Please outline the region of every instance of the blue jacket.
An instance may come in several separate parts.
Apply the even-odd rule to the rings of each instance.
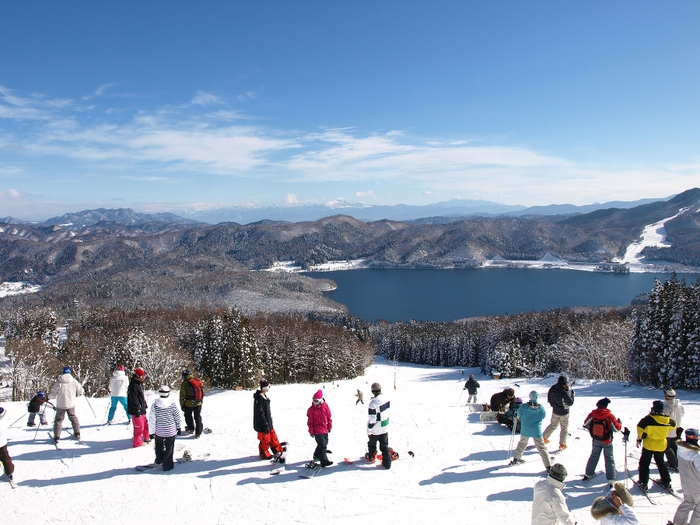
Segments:
[[[537,438],[542,438],[542,422],[546,416],[546,410],[542,405],[529,402],[528,403],[521,405],[518,411],[518,417],[521,421],[521,436]]]

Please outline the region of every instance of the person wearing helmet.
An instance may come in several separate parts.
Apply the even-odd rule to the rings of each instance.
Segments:
[[[700,524],[700,447],[698,444],[699,433],[697,428],[689,428],[685,430],[685,441],[677,441],[678,447],[678,454],[680,478],[684,497],[675,514],[671,525],[696,525]]]
[[[365,457],[369,462],[374,462],[376,458],[377,446],[378,444],[382,455],[382,465],[387,469],[391,468],[392,458],[392,451],[389,446],[388,439],[388,432],[390,405],[390,401],[381,393],[381,385],[378,383],[372,383],[371,388],[373,396],[368,405],[368,422],[367,431],[369,440],[368,443],[368,452]]]
[[[63,421],[67,413],[72,426],[75,439],[80,441],[80,424],[75,410],[76,398],[85,394],[82,385],[73,377],[69,366],[63,366],[62,373],[52,387],[49,398],[55,398],[55,414],[53,439],[57,444],[60,439]]]
[[[646,491],[648,487],[650,465],[652,456],[656,464],[661,478],[658,483],[669,489],[671,488],[671,478],[665,462],[664,453],[667,447],[667,436],[670,431],[676,428],[676,422],[668,416],[663,415],[664,407],[663,401],[657,400],[652,403],[651,412],[637,424],[637,433],[638,437],[636,443],[638,449],[642,444],[642,452],[639,462],[639,487]]]
[[[8,419],[6,418],[7,412],[3,407],[0,407],[0,463],[2,463],[5,473],[11,483],[13,483],[13,473],[15,468],[7,447],[7,435]]]
[[[159,398],[151,405],[148,420],[149,430],[151,440],[155,439],[155,464],[161,466],[164,471],[172,470],[174,466],[174,458],[173,460],[175,436],[181,434],[181,417],[178,408],[173,399],[170,398],[170,388],[166,385],[162,385],[159,390]]]
[[[28,414],[29,412],[27,426],[31,427],[35,426],[35,418],[38,413],[40,420],[40,425],[48,425],[48,423],[45,414],[45,404],[47,401],[45,391],[39,390],[35,396],[30,401],[28,405]]]

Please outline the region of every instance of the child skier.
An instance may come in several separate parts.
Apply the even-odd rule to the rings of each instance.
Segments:
[[[31,400],[28,405],[28,410],[29,414],[28,419],[27,426],[31,427],[35,426],[35,418],[38,413],[41,425],[47,425],[48,423],[45,414],[45,407],[44,405],[47,401],[46,395],[43,390],[39,390],[35,396]]]
[[[307,422],[309,433],[315,440],[317,445],[313,455],[314,461],[319,461],[322,467],[330,466],[334,463],[329,460],[327,455],[328,435],[332,428],[331,410],[323,397],[323,390],[319,390],[313,395],[312,404],[307,411]]]

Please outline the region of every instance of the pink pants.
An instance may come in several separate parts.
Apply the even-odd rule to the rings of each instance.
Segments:
[[[148,422],[146,415],[141,415],[139,416],[132,416],[132,422],[134,434],[132,444],[134,448],[139,447],[145,442],[150,442]]]

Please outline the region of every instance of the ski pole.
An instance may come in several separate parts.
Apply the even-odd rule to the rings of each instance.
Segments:
[[[511,437],[507,456],[506,460],[510,459],[510,458],[514,443],[514,438],[517,426],[517,422],[518,420],[517,416],[513,418],[513,423]]]
[[[22,415],[14,422],[10,425],[8,426],[11,427],[12,427],[24,417],[26,416],[24,414]]]
[[[109,410],[111,407],[111,402],[110,400],[110,404],[108,404],[103,417],[102,420],[103,425],[106,422]]]
[[[88,396],[84,396],[85,399],[92,412],[95,419],[97,419],[95,412],[92,406],[87,397]]]
[[[624,457],[625,479],[625,485],[627,489],[629,474],[628,467],[627,450],[627,446],[629,439],[630,431],[628,427],[624,427],[623,433],[624,453]]]
[[[464,390],[465,389],[462,389],[458,398],[458,400],[456,404],[456,406],[459,406],[459,402],[463,394]]]

